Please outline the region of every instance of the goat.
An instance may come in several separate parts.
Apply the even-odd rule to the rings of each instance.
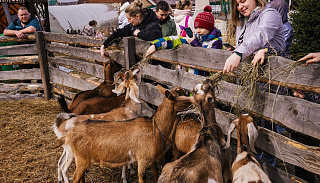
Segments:
[[[251,150],[256,153],[254,146],[254,143],[258,136],[257,126],[254,122],[252,117],[247,114],[243,114],[245,115],[240,115],[238,119],[234,120],[231,124],[228,131],[228,137],[226,146],[223,148],[228,148],[230,145],[230,136],[233,130],[237,127],[237,155],[233,163],[231,168],[232,176],[232,182],[235,183],[251,182],[254,183],[272,183],[268,177],[264,172],[261,167],[259,163],[254,156],[250,151]]]
[[[175,161],[165,165],[157,183],[171,182],[175,183],[182,182],[216,182],[223,183],[223,169],[228,176],[228,168],[225,156],[222,148],[225,144],[224,136],[222,130],[216,122],[214,108],[215,95],[212,80],[205,80],[203,83],[196,85],[194,89],[195,93],[194,97],[177,97],[177,100],[189,100],[199,107],[203,120],[201,125],[202,126],[198,140],[190,152]]]
[[[166,146],[167,140],[172,130],[175,116],[178,111],[186,108],[190,104],[185,102],[176,101],[176,96],[185,96],[184,90],[180,86],[169,91],[158,85],[158,90],[165,96],[156,113],[153,118],[143,118],[141,117],[128,122],[114,122],[94,121],[88,120],[76,126],[63,138],[65,150],[74,155],[76,164],[76,170],[74,173],[73,180],[75,183],[80,182],[84,182],[85,178],[85,171],[89,168],[90,164],[95,163],[105,164],[112,167],[125,165],[127,163],[138,162],[138,171],[139,183],[144,182],[146,168],[151,165],[152,172],[155,180],[156,181],[158,177],[158,173],[155,161],[164,155]]]
[[[94,115],[93,114],[89,115],[79,115],[77,116],[73,114],[66,113],[62,113],[58,115],[53,126],[54,131],[56,135],[59,139],[63,137],[75,126],[81,122],[88,119],[92,119],[114,121],[120,121],[129,120],[135,118],[139,116],[138,114],[141,108],[140,103],[138,99],[139,93],[139,89],[136,83],[138,78],[137,75],[140,70],[136,68],[133,72],[130,71],[126,72],[123,81],[113,92],[119,95],[125,90],[127,90],[126,95],[126,99],[123,103],[121,107],[113,109],[113,110],[107,113],[100,114]],[[58,181],[62,182],[63,177],[65,182],[68,182],[68,178],[67,171],[73,159],[73,154],[66,154],[66,151],[64,150],[58,163]],[[123,170],[122,178],[124,183],[126,182],[125,172],[126,168],[124,165]],[[135,172],[131,168],[131,173]]]
[[[65,99],[62,94],[58,99],[58,101],[61,107],[65,112],[70,113],[72,112],[75,113],[73,110],[79,103],[85,100],[96,97],[111,97],[116,95],[111,91],[114,89],[113,81],[114,83],[114,74],[122,69],[122,65],[117,63],[116,61],[100,62],[96,61],[97,64],[103,65],[104,77],[104,82],[102,83],[97,87],[92,90],[87,90],[76,94],[72,100],[69,106],[67,106]]]

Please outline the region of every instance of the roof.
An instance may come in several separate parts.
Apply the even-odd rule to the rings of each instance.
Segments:
[[[52,19],[56,19],[64,30],[71,29],[70,26],[71,25],[73,29],[77,29],[82,30],[85,25],[88,25],[89,21],[93,20],[97,21],[99,26],[102,23],[113,21],[118,21],[118,12],[111,5],[105,4],[96,4],[92,3],[88,4],[71,5],[65,6],[48,6],[50,15],[54,17],[50,17],[50,22]]]

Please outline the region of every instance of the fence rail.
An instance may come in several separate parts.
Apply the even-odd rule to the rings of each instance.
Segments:
[[[42,78],[44,90],[48,99],[52,93],[62,94],[69,98],[73,97],[77,91],[93,89],[102,81],[102,67],[93,61],[108,61],[100,56],[99,47],[105,39],[82,36],[41,32],[33,39],[38,41],[36,46],[31,45],[25,46],[10,46],[0,48],[0,53],[12,53],[23,47],[28,49],[30,53],[37,47],[39,62],[47,63],[48,66],[42,65],[40,69],[34,69],[27,71],[10,71],[9,75],[5,72],[0,72],[0,80],[30,78],[38,79]],[[310,137],[320,140],[320,121],[319,104],[314,103],[294,97],[269,93],[261,93],[263,107],[258,109],[254,107],[247,106],[246,101],[238,97],[237,90],[242,86],[224,81],[220,81],[217,97],[218,102],[230,107],[244,108],[254,115],[267,119],[271,119],[284,126],[291,131],[304,134]],[[315,174],[320,175],[320,146],[308,146],[264,128],[259,127],[260,134],[255,146],[290,164],[301,167]],[[143,80],[149,80],[140,84],[140,99],[157,106],[161,103],[162,96],[152,83],[159,83],[170,86],[180,86],[191,91],[195,85],[206,78],[179,70],[174,70],[157,65],[145,64],[142,69],[141,73]],[[231,55],[230,51],[199,48],[181,44],[177,49],[157,51],[152,58],[159,61],[191,67],[207,71],[214,72],[222,70],[226,59]],[[306,67],[300,66],[287,78],[282,78],[281,72],[277,68],[290,64],[293,61],[274,56],[269,59],[271,73],[266,69],[267,75],[262,82],[285,85],[293,88],[320,93],[320,64]],[[113,59],[127,68],[131,67],[146,51],[150,43],[139,39],[126,38],[116,44],[108,51]],[[263,167],[273,182],[306,182],[301,179],[276,168],[264,164]],[[236,114],[216,108],[216,118],[225,134],[231,121],[236,118]],[[14,57],[0,59],[0,66],[14,63],[21,63],[36,62],[37,58]],[[0,42],[19,41],[11,38],[1,38]],[[65,66],[74,71],[65,72],[58,67]],[[240,76],[240,71],[228,75],[236,78]],[[43,41],[38,37],[43,35]],[[52,58],[52,52],[56,55]],[[46,72],[43,66],[48,68]],[[45,86],[45,82],[51,88]],[[149,112],[154,110],[148,108]],[[234,132],[233,137],[237,138]]]

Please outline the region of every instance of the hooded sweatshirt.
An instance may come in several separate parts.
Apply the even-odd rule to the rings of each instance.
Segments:
[[[188,21],[188,26],[186,27],[190,27],[193,32],[195,32],[194,25],[194,19],[192,17],[192,11],[190,9],[182,10],[177,9],[176,11],[175,9],[174,15],[174,19],[176,26],[177,33],[179,36],[181,31],[182,31],[180,27],[181,26],[185,27],[185,23],[187,15],[190,15]]]
[[[148,12],[147,13],[144,17],[141,23],[134,27],[131,23],[122,28],[123,29],[118,29],[111,35],[105,40],[103,44],[107,47],[111,45],[114,41],[116,38],[129,36],[133,36],[134,31],[137,29],[141,30],[140,31],[137,36],[141,39],[148,41],[151,41],[156,39],[162,37],[161,29],[160,26],[160,22],[153,10],[149,9],[144,10]]]

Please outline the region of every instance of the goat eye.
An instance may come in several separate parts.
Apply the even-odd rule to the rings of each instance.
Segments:
[[[212,97],[211,97],[207,99],[208,101],[208,103],[213,103],[214,102],[214,98]]]

